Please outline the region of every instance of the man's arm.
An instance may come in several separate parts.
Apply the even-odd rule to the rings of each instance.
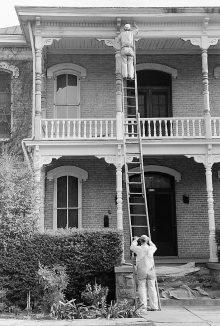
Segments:
[[[149,245],[149,251],[151,255],[152,253],[152,257],[153,255],[157,249],[156,245],[155,245],[150,239],[148,243]]]
[[[138,246],[138,237],[134,237],[133,240],[133,241],[130,247],[130,250],[137,254],[140,250],[140,246]]]

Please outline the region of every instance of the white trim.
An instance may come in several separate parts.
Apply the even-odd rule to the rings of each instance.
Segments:
[[[52,66],[47,69],[47,76],[48,78],[52,78],[54,76],[58,74],[60,74],[64,71],[67,71],[72,73],[73,74],[77,74],[79,77],[84,78],[86,77],[87,73],[86,69],[84,67],[71,63],[60,63],[62,64],[57,64]]]
[[[145,166],[144,167],[144,172],[158,172],[170,175],[174,177],[177,182],[179,182],[181,179],[181,173],[180,173],[174,169],[166,167],[167,166],[153,165],[147,165]],[[134,168],[130,170],[128,171],[130,172],[135,172],[139,170],[138,168]],[[130,175],[132,175],[131,173]]]
[[[19,68],[13,65],[10,65],[9,63],[2,61],[0,63],[0,70],[1,70],[8,73],[12,74],[12,77],[17,78],[19,77]]]
[[[141,63],[136,65],[136,71],[145,70],[155,70],[162,71],[166,73],[171,74],[173,78],[177,78],[177,69],[175,69],[171,67],[165,65],[154,63]]]
[[[51,170],[47,173],[47,179],[49,180],[56,179],[59,177],[69,175],[73,176],[77,178],[82,181],[86,181],[88,178],[88,172],[78,167],[74,166],[62,166]]]
[[[77,178],[78,180],[78,228],[82,228],[82,182],[88,179],[88,172],[82,169],[75,166],[63,166],[50,170],[47,174],[47,179],[51,181],[52,179],[53,181],[54,186],[53,213],[53,229],[56,230],[57,228],[57,179],[62,176],[72,176]]]

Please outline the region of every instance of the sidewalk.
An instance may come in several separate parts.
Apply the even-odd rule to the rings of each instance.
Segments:
[[[36,320],[38,321],[30,320],[2,319],[0,319],[0,326],[209,326],[220,326],[220,306],[187,306],[183,307],[164,307],[162,311],[154,312],[147,312],[142,318],[130,319],[102,320],[98,319],[94,320],[75,320],[71,321],[63,320],[58,321],[52,320],[44,321],[46,320]]]

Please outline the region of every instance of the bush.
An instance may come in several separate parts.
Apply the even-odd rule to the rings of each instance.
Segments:
[[[64,230],[54,233],[34,234],[30,237],[17,237],[13,239],[0,238],[0,280],[4,288],[8,290],[7,295],[11,302],[24,308],[26,307],[26,302],[27,292],[31,291],[31,300],[37,302],[39,296],[40,290],[37,274],[39,263],[44,266],[51,267],[55,264],[65,266],[69,281],[65,294],[68,299],[73,299],[81,300],[80,294],[85,288],[88,283],[94,284],[95,281],[104,286],[108,286],[109,290],[108,301],[113,300],[115,296],[114,266],[120,264],[122,251],[122,234],[115,230],[104,230]]]
[[[86,289],[81,293],[81,297],[83,301],[86,305],[94,305],[98,307],[104,302],[106,302],[108,292],[108,288],[106,287],[102,287],[100,283],[99,285],[96,283],[92,286],[90,283],[86,285]]]
[[[51,268],[44,266],[39,265],[38,275],[39,281],[39,282],[42,286],[43,290],[42,301],[42,310],[46,312],[51,312],[55,309],[56,310],[58,306],[60,301],[64,300],[65,296],[64,295],[64,290],[66,289],[68,282],[68,277],[65,270],[65,267],[59,265],[55,265]]]

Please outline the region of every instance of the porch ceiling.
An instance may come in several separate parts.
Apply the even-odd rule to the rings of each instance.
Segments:
[[[138,53],[144,52],[146,53],[163,51],[167,52],[180,53],[201,53],[200,48],[191,44],[190,41],[184,41],[179,38],[157,38],[152,39],[140,39],[136,44],[136,48]],[[100,51],[101,53],[105,52],[114,53],[113,47],[109,47],[105,45],[104,41],[99,41],[94,38],[62,38],[58,41],[54,41],[52,45],[47,48],[48,53],[57,53],[65,51],[77,52],[84,51]],[[217,45],[210,47],[209,51],[220,52],[220,42],[218,42]]]

